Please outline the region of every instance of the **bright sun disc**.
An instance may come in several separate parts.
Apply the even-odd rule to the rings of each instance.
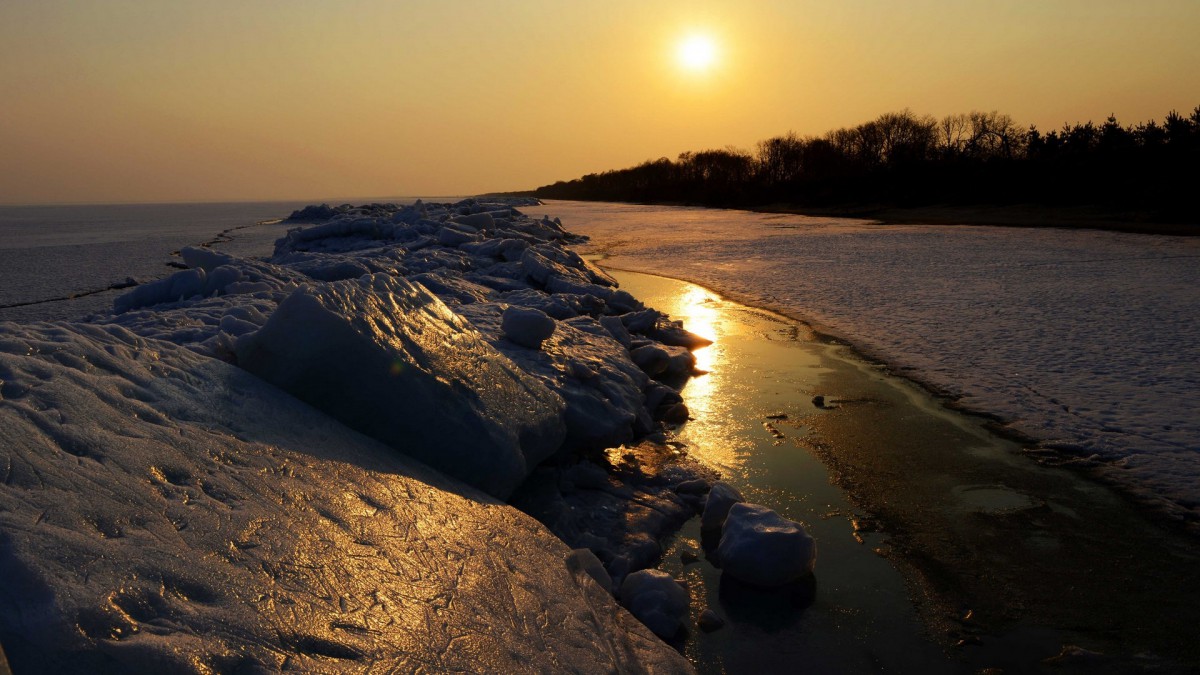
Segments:
[[[716,47],[711,38],[701,35],[694,35],[681,42],[678,49],[678,57],[681,65],[692,70],[704,70],[714,63],[716,56]]]

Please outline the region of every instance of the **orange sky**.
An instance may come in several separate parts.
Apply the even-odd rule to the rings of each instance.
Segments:
[[[1173,108],[1188,114],[1200,101],[1200,3],[1194,0],[818,1],[468,1],[274,0],[197,2],[4,0],[0,4],[0,203],[245,200],[460,194],[525,188],[681,152],[728,145],[752,147],[755,141],[792,130],[813,135],[905,107],[932,115],[996,109],[1046,129],[1114,114],[1125,124],[1160,117]],[[675,58],[679,42],[692,33],[707,34],[717,47],[709,69],[690,73]]]

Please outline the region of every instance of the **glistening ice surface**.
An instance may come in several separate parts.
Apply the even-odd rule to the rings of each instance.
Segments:
[[[164,342],[139,338],[120,328],[72,324],[4,325],[0,349],[0,435],[5,439],[0,466],[0,636],[15,672],[334,672],[375,668],[405,672],[687,670],[686,663],[614,603],[585,573],[569,571],[564,561],[569,549],[529,517],[353,431],[236,367]]]
[[[300,671],[670,672],[690,670],[686,661],[633,620],[585,570],[568,566],[568,548],[539,523],[487,495],[505,495],[550,452],[619,444],[652,426],[643,391],[649,377],[631,360],[631,332],[680,338],[684,332],[616,288],[610,278],[561,246],[570,236],[554,221],[532,221],[504,204],[468,202],[453,205],[371,206],[283,238],[270,263],[191,246],[180,251],[186,270],[130,289],[114,301],[112,313],[76,323],[0,323],[0,593],[0,641],[16,672],[219,672]],[[504,320],[516,306],[551,330],[537,338]],[[638,345],[668,353],[647,337]]]
[[[1200,325],[1194,320],[1200,305],[1200,241],[1188,238],[1052,229],[871,224],[863,221],[703,209],[549,201],[541,210],[561,217],[566,228],[593,237],[589,252],[607,254],[606,266],[677,276],[710,286],[738,300],[777,309],[845,337],[866,352],[886,360],[899,371],[955,396],[968,408],[998,415],[1011,429],[1034,438],[1054,456],[1092,464],[1131,493],[1191,522],[1200,519],[1200,418],[1194,411],[1200,384]]]

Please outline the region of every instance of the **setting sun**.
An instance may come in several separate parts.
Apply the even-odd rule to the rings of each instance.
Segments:
[[[684,39],[678,46],[677,55],[680,65],[687,69],[697,71],[708,69],[715,61],[717,54],[716,44],[711,38],[705,35],[693,35]]]

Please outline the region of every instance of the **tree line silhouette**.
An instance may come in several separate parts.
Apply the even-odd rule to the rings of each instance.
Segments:
[[[534,195],[547,198],[658,203],[683,203],[725,207],[784,205],[822,207],[1037,204],[1051,206],[1092,205],[1137,211],[1159,220],[1195,219],[1195,197],[1200,178],[1200,105],[1187,118],[1173,111],[1163,119],[1124,127],[1111,115],[1103,124],[1079,123],[1043,133],[1034,126],[1022,127],[1007,114],[977,111],[938,119],[907,110],[883,114],[869,122],[815,136],[782,135],[759,142],[752,152],[732,147],[683,153],[676,159],[661,158],[624,169],[596,173],[538,188]]]

